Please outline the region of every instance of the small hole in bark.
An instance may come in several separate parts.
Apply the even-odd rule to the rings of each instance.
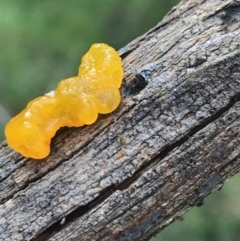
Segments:
[[[144,78],[144,76],[140,74],[136,74],[134,79],[130,82],[126,89],[126,95],[129,96],[134,96],[140,93],[148,84],[148,82],[146,78]]]
[[[129,190],[129,193],[132,194],[136,191],[135,188],[136,187],[131,186]]]
[[[189,163],[193,163],[194,161],[195,160],[191,159],[190,158]]]
[[[240,22],[240,6],[232,6],[234,5],[230,6],[224,9],[224,12],[219,16],[221,17],[225,24],[229,26],[234,24]]]

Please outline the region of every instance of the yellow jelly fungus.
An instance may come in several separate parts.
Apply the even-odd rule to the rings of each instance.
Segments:
[[[105,114],[109,113],[115,110],[120,103],[121,98],[119,89],[123,78],[123,71],[120,57],[116,51],[111,47],[105,44],[93,44],[88,52],[83,56],[78,75],[61,81],[58,85],[56,90],[30,101],[26,108],[9,122],[6,126],[5,133],[8,145],[16,151],[20,153],[24,156],[36,159],[41,159],[49,155],[50,151],[50,143],[51,139],[59,128],[65,126],[71,127],[72,126],[78,127],[94,123],[98,117],[98,113]]]

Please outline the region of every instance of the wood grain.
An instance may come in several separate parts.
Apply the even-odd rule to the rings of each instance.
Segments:
[[[125,73],[123,86],[121,90],[123,98],[121,105],[113,114],[101,116],[97,123],[81,128],[62,128],[52,142],[52,151],[50,156],[42,161],[29,160],[10,150],[5,142],[0,147],[0,240],[31,241],[49,240],[53,241],[80,240],[122,240],[147,240],[194,206],[200,206],[207,195],[221,187],[225,181],[240,171],[240,1],[226,0],[185,0],[171,10],[158,25],[120,50]]]

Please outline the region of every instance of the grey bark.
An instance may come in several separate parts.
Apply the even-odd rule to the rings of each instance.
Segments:
[[[240,138],[239,134],[240,116],[240,1],[228,0],[185,0],[171,10],[157,26],[119,51],[122,57],[125,75],[123,85],[121,89],[123,97],[121,105],[114,113],[102,116],[94,125],[77,128],[62,128],[53,140],[51,155],[43,161],[29,160],[10,150],[4,141],[0,148],[0,240],[31,241],[49,240],[53,241],[80,240],[132,240],[147,240],[194,206],[202,204],[205,197],[212,192],[222,187],[223,183],[240,170]]]

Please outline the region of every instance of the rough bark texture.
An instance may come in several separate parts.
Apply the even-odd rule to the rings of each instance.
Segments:
[[[103,116],[93,125],[80,128],[63,128],[52,141],[52,151],[50,156],[43,161],[29,160],[10,150],[5,143],[0,146],[0,240],[31,241],[49,240],[53,241],[80,240],[132,240],[146,240],[194,206],[202,204],[204,198],[213,191],[220,188],[226,180],[240,170],[240,137],[239,133],[240,119],[240,1],[228,0],[184,0],[176,7],[154,28],[119,51],[123,59],[125,74],[122,90],[123,98],[121,106],[112,114]]]

